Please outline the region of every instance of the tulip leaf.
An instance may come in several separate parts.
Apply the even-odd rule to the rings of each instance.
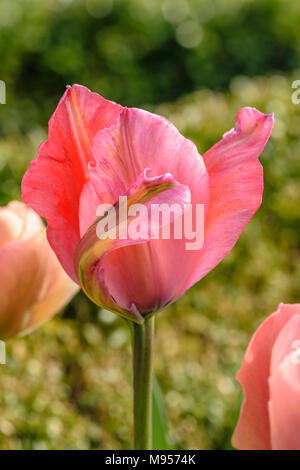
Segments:
[[[153,378],[152,405],[152,446],[153,450],[167,450],[171,448],[168,442],[167,432],[166,417],[165,410],[162,393],[160,389],[159,385],[155,377]]]

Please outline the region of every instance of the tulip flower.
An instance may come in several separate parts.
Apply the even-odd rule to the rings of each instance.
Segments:
[[[91,293],[85,285],[85,290],[97,304],[139,322],[148,314],[159,310],[176,299],[217,265],[229,252],[261,203],[263,187],[262,169],[258,158],[268,139],[273,125],[273,117],[251,108],[243,108],[238,113],[236,127],[225,135],[222,140],[201,156],[192,142],[182,136],[171,123],[164,118],[139,109],[126,108],[105,99],[82,86],[75,85],[67,89],[49,123],[49,139],[40,146],[37,158],[33,160],[23,179],[23,200],[48,221],[47,233],[49,242],[67,273],[80,285],[80,259],[74,257],[76,248],[87,232],[97,219],[97,208],[101,203],[115,204],[120,196],[125,195],[130,191],[136,193],[142,189],[142,197],[155,198],[160,190],[168,191],[164,199],[170,202],[179,201],[205,205],[205,233],[203,249],[196,251],[186,251],[185,239],[151,240],[133,244],[130,239],[100,249],[101,255],[95,257],[92,272],[87,273],[93,278],[88,284],[93,286]],[[168,179],[168,185],[164,188],[163,178]],[[150,175],[155,179],[149,184]]]
[[[232,441],[235,447],[242,450],[300,450],[300,313],[300,304],[280,304],[276,312],[266,319],[254,334],[247,349],[242,366],[237,375],[237,379],[242,385],[245,397],[238,423],[235,430]]]
[[[258,158],[270,136],[273,124],[273,116],[263,114],[253,108],[243,108],[238,113],[235,128],[225,134],[221,140],[201,156],[192,142],[182,136],[167,119],[139,109],[125,108],[98,95],[79,85],[74,85],[66,90],[49,122],[49,139],[39,147],[38,156],[31,163],[22,181],[23,200],[48,221],[47,235],[49,242],[65,270],[95,303],[134,322],[136,335],[135,350],[136,363],[135,386],[143,389],[143,382],[152,383],[147,374],[151,360],[150,350],[152,342],[150,338],[153,332],[152,315],[175,300],[216,266],[230,251],[261,203],[263,188],[262,168]],[[155,230],[146,231],[137,241],[126,228],[124,237],[103,237],[105,231],[98,233],[99,224],[115,212],[119,215],[122,211],[119,197],[126,197],[128,210],[135,204],[143,205],[146,209],[162,203],[170,207],[175,203],[185,211],[186,206],[204,207],[204,242],[198,250],[187,249],[188,235],[166,239],[153,236]],[[149,428],[149,409],[148,416],[135,435],[143,442],[145,426]],[[109,232],[122,232],[124,219],[118,219]],[[138,399],[136,414],[144,408],[149,396]],[[105,204],[113,208],[99,215],[99,207]],[[138,326],[144,324],[145,331],[138,339]],[[164,224],[160,218],[157,229],[160,234]],[[169,220],[173,229],[178,217]],[[136,223],[136,217],[132,216],[131,223]],[[183,220],[184,211],[178,220]],[[143,221],[149,222],[146,214]]]
[[[14,335],[27,333],[38,326],[61,309],[71,299],[78,289],[77,285],[69,278],[61,267],[46,238],[44,226],[40,217],[30,208],[18,201],[12,201],[5,207],[0,207],[0,281],[1,285],[0,300],[0,339],[5,339]]]

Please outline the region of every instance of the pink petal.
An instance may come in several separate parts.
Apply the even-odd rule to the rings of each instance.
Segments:
[[[79,286],[70,279],[63,269],[52,251],[48,261],[48,270],[46,286],[42,298],[32,305],[22,320],[21,329],[21,335],[27,334],[45,322],[51,317],[65,307],[79,290]],[[47,240],[44,242],[48,244],[47,249],[50,249]]]
[[[123,277],[121,284],[116,283],[115,278],[107,278],[106,273],[107,266],[112,267],[117,271],[121,268],[117,261],[112,266],[110,261],[106,262],[110,255],[116,251],[119,255],[125,247],[132,246],[136,247],[140,244],[148,244],[153,232],[151,224],[151,204],[170,204],[177,203],[183,211],[186,204],[190,202],[190,191],[187,186],[179,184],[169,173],[155,177],[148,177],[146,169],[126,193],[127,198],[126,211],[136,204],[142,205],[145,212],[142,216],[133,216],[125,217],[128,226],[120,238],[119,229],[123,226],[119,222],[119,215],[121,211],[121,205],[117,201],[111,209],[103,211],[104,215],[99,218],[87,231],[76,248],[75,257],[75,266],[78,271],[81,286],[87,295],[98,305],[118,313],[126,318],[130,318],[139,323],[143,322],[143,315],[158,310],[161,306],[160,302],[164,300],[157,297],[157,291],[154,285],[145,284],[142,294],[142,302],[137,304],[132,301],[140,294],[131,290],[130,286]],[[108,221],[112,211],[114,215],[110,228],[112,237],[102,239],[103,228],[99,234],[99,225],[103,220]],[[139,231],[140,235],[138,239],[132,237],[130,230],[134,222],[140,226],[145,222],[144,231]],[[142,261],[143,267],[143,278],[147,280],[146,272],[152,267],[147,265],[149,261],[145,256]],[[87,190],[84,195],[90,202],[89,191],[93,187],[88,183]],[[138,260],[135,256],[136,266],[136,273],[138,270]],[[154,229],[161,227],[161,220]],[[116,230],[114,236],[112,230]],[[171,220],[175,220],[175,215]]]
[[[77,280],[73,265],[73,252],[80,239],[79,229],[78,208],[80,195],[88,174],[88,163],[94,160],[92,152],[92,142],[97,131],[114,123],[123,108],[112,102],[106,100],[97,94],[80,85],[74,85],[66,90],[49,122],[49,139],[40,146],[38,156],[32,162],[23,179],[22,186],[23,200],[32,207],[47,220],[48,224],[47,234],[49,242],[65,269],[72,278]]]
[[[28,240],[34,236],[40,233],[44,228],[42,220],[37,213],[33,211],[30,207],[21,202],[13,200],[2,210],[8,210],[12,214],[17,215],[22,222],[22,229],[16,238],[24,240]]]
[[[191,274],[186,286],[188,288],[204,276],[218,264],[231,250],[248,223],[261,204],[263,189],[263,173],[261,165],[258,160],[259,156],[267,142],[273,126],[273,116],[263,114],[253,108],[243,108],[238,112],[235,128],[224,135],[223,139],[206,152],[203,157],[209,175],[210,185],[210,198],[205,229],[205,240],[203,250],[199,253],[197,269]]]
[[[237,375],[238,380],[242,386],[244,394],[244,399],[238,423],[234,432],[232,440],[234,446],[239,449],[244,450],[266,450],[271,449],[269,413],[268,412],[269,390],[268,381],[271,363],[271,357],[273,346],[281,330],[295,314],[295,309],[293,305],[280,304],[276,312],[266,319],[258,329],[252,338],[247,349],[242,366]]]
[[[78,288],[62,269],[54,253],[51,249],[43,232],[27,241],[18,240],[7,243],[0,248],[1,263],[0,268],[0,283],[1,287],[0,298],[0,338],[10,337],[36,327],[53,315],[68,302],[78,289]]]
[[[299,439],[300,421],[299,405],[300,399],[300,372],[299,363],[297,367],[291,362],[291,358],[287,357],[278,370],[270,379],[270,392],[271,396],[269,405],[269,409],[271,425],[271,430],[272,450],[300,450],[300,437]]]
[[[21,202],[17,201],[11,201],[6,207],[0,207],[0,247],[9,241],[20,239],[24,240],[29,239],[33,236],[41,232],[44,226],[41,219],[32,209]]]
[[[89,178],[83,190],[80,202],[80,217],[81,235],[95,219],[96,209],[101,202],[115,203],[120,195],[124,195],[130,186],[134,184],[140,173],[149,168],[153,177],[169,172],[180,183],[189,187],[192,203],[204,204],[208,202],[209,196],[208,176],[202,159],[193,143],[183,137],[171,123],[162,117],[137,109],[124,109],[116,125],[99,132],[95,139],[93,148],[97,164],[89,168]],[[150,299],[161,307],[176,299],[183,291],[183,287],[190,273],[196,267],[198,258],[193,251],[185,250],[186,239],[181,240],[152,240],[145,244],[136,246],[127,246],[109,253],[104,262],[106,279],[114,296],[122,298],[144,310],[151,304]]]
[[[294,306],[298,313],[293,316],[281,331],[275,342],[272,355],[271,374],[269,381],[270,395],[269,408],[271,435],[272,450],[300,450],[300,356],[299,352],[300,344],[300,303]]]
[[[299,339],[299,348],[300,346],[300,332],[299,328],[300,322],[300,304],[281,304],[280,312],[287,312],[288,316],[293,315],[287,323],[284,322],[284,324],[277,338],[272,351],[272,357],[270,371],[270,375],[273,375],[277,370],[286,357],[292,353],[295,348],[293,350],[293,343]]]
[[[40,299],[45,286],[48,259],[44,250],[40,250],[40,244],[44,242],[29,241],[29,242],[18,241],[5,244],[0,250],[1,257],[0,280],[1,287],[0,304],[0,337],[6,337],[11,336],[17,333],[20,329],[25,314],[33,304]]]
[[[12,241],[10,240],[18,239],[21,235],[23,227],[23,222],[21,218],[16,214],[10,210],[5,207],[0,208],[0,248],[6,243]]]

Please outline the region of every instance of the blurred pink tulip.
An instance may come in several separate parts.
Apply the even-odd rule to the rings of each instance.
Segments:
[[[242,385],[245,397],[238,423],[233,436],[232,442],[235,447],[242,450],[300,450],[300,304],[280,304],[276,312],[264,321],[252,338],[246,352],[243,364],[237,375],[237,379]]]
[[[269,138],[273,125],[273,116],[265,115],[252,108],[244,108],[239,111],[235,128],[225,134],[222,139],[201,157],[192,141],[183,137],[167,119],[139,109],[126,108],[109,101],[78,84],[67,89],[49,123],[49,140],[40,146],[38,155],[24,176],[22,186],[23,200],[48,221],[47,235],[49,242],[67,273],[80,285],[95,303],[141,324],[146,315],[159,310],[175,300],[216,266],[230,251],[261,203],[263,188],[263,173],[258,158]],[[135,243],[129,238],[120,243],[98,242],[95,233],[96,210],[100,204],[115,204],[122,195],[129,195],[135,201],[151,204],[161,197],[168,204],[202,204],[205,208],[205,230],[203,247],[197,251],[186,250],[186,239],[153,239]]]
[[[0,208],[0,283],[1,287],[0,296],[0,339],[4,339],[14,335],[31,331],[60,310],[76,293],[78,286],[65,274],[47,241],[44,226],[40,217],[30,208],[21,202],[13,201],[6,206]]]

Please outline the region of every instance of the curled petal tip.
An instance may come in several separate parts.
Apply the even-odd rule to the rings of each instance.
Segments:
[[[274,119],[274,113],[270,114],[266,114],[262,113],[255,108],[247,107],[243,107],[245,108],[240,109],[236,117],[236,122],[235,131],[237,132],[250,133],[256,130],[259,130],[264,123],[269,123],[271,131],[273,125]]]

